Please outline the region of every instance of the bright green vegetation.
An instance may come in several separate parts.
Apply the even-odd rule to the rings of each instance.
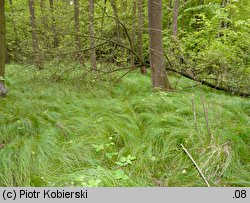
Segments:
[[[134,73],[125,77],[118,83],[112,86],[103,82],[87,83],[83,81],[65,81],[53,82],[45,78],[47,70],[37,71],[21,66],[9,65],[7,69],[6,83],[10,90],[8,98],[0,100],[0,142],[6,145],[0,149],[0,186],[7,186],[171,186],[206,186],[194,165],[180,146],[184,145],[202,170],[211,186],[250,186],[249,160],[250,154],[249,148],[250,138],[250,99],[231,96],[218,91],[199,86],[191,87],[194,83],[182,77],[175,93],[168,93],[152,91],[149,77]],[[208,109],[209,124],[214,138],[211,140],[208,134],[201,99],[204,96]],[[195,131],[191,99],[193,93],[195,97],[198,130]],[[170,82],[175,83],[177,79],[173,76]]]

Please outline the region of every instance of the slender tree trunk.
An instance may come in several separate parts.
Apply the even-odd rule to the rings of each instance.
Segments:
[[[89,0],[89,26],[90,40],[91,52],[91,56],[92,70],[97,70],[96,59],[95,47],[95,43],[94,26],[94,0]]]
[[[178,30],[178,19],[179,5],[179,1],[181,0],[174,0],[173,15],[173,29],[172,34],[173,40],[177,40]]]
[[[123,18],[124,16],[123,20],[125,25],[127,24],[128,15],[127,14],[128,4],[128,0],[121,0],[120,3],[120,4],[122,7],[124,15]]]
[[[37,67],[40,68],[41,68],[40,63],[39,54],[39,50],[37,34],[36,27],[36,20],[34,6],[34,0],[29,0],[29,6],[30,16],[30,20],[32,32],[32,37],[33,49],[34,61]]]
[[[19,42],[18,35],[17,27],[14,15],[14,11],[13,4],[12,0],[9,0],[11,15],[11,19],[13,27],[14,36],[15,40],[14,45],[16,48],[18,45],[18,40]],[[16,61],[17,61],[17,58],[16,51],[14,48],[13,55],[13,60]]]
[[[132,20],[132,24],[131,39],[131,50],[135,51],[135,44],[136,28],[136,0],[133,0],[132,5],[132,16],[133,16]],[[135,58],[133,52],[131,52],[130,55],[130,64],[132,68],[134,65]]]
[[[105,1],[104,2],[103,1],[104,5],[103,9],[104,7],[103,11],[104,10],[102,14],[101,25],[101,36],[103,36],[104,20],[104,18],[106,10],[107,4],[107,0],[103,0]]]
[[[167,27],[169,31],[171,28],[171,12],[167,12],[168,13],[167,16]],[[169,11],[173,8],[172,7],[173,0],[169,0],[168,5],[168,6],[167,10]]]
[[[177,44],[178,36],[178,20],[179,6],[180,0],[174,0],[173,4],[172,17],[172,43],[170,47],[170,51],[172,55],[173,60],[172,64],[173,63],[175,67],[178,65],[181,59],[181,57],[178,50],[178,42]]]
[[[47,15],[46,12],[45,0],[40,0],[40,7],[42,18],[41,16],[42,23],[46,32],[47,31],[49,30],[48,21]]]
[[[5,28],[5,23],[4,8],[5,0],[0,0],[0,97],[2,97],[6,96],[7,92],[7,90],[5,87],[4,78],[5,80],[5,65],[6,49],[6,45]]]
[[[59,46],[59,43],[58,34],[56,30],[56,23],[54,11],[54,2],[53,0],[49,0],[50,8],[51,16],[52,20],[52,24],[53,40],[53,47],[55,48]]]
[[[117,36],[118,40],[119,39],[121,38],[121,34],[120,27],[118,20],[119,18],[117,9],[115,0],[110,0],[111,5],[113,10],[114,15],[117,20],[116,21]]]
[[[50,46],[50,38],[48,34],[49,28],[48,20],[48,16],[46,4],[45,0],[40,0],[40,6],[41,16],[41,20],[43,27],[42,31],[43,33],[43,37],[42,37],[45,43],[47,48],[51,47]]]
[[[143,8],[143,0],[138,0],[138,56],[139,56],[141,61],[144,61],[143,50],[143,41],[142,36],[144,27],[144,23]],[[142,74],[147,74],[147,70],[145,66],[141,66],[143,67],[140,67],[140,70]]]
[[[83,56],[82,51],[82,45],[80,35],[79,17],[79,0],[74,0],[74,13],[75,29],[75,41],[77,49],[77,55],[79,60],[82,65],[84,64]]]
[[[171,86],[168,80],[166,71],[165,66],[163,53],[162,34],[162,0],[148,0],[148,10],[149,42],[149,50],[150,60],[151,74],[152,84],[153,88],[157,88],[163,90],[170,90]]]

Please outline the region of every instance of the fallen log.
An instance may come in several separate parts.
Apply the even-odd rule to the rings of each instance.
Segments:
[[[205,85],[211,88],[222,91],[238,96],[245,97],[250,97],[250,93],[242,92],[238,91],[234,91],[228,88],[220,86],[218,86],[209,82],[205,80],[199,79],[192,75],[188,73],[183,71],[179,71],[172,68],[168,68],[170,67],[166,68],[167,71],[171,71],[183,76],[192,80],[198,82],[203,85]]]

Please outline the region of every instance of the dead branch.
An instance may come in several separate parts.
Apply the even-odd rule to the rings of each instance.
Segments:
[[[202,172],[198,165],[192,157],[186,148],[181,144],[181,146],[182,148],[191,160],[197,169],[199,173],[205,182],[208,187],[210,187],[210,185],[207,180],[203,173]]]

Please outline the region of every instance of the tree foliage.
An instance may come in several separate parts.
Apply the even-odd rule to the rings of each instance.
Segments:
[[[228,89],[232,92],[238,91],[248,93],[250,70],[249,66],[250,62],[250,20],[249,16],[250,2],[246,0],[235,0],[229,1],[224,5],[222,0],[202,1],[191,0],[185,1],[180,1],[178,11],[178,33],[177,40],[173,43],[172,38],[173,9],[174,4],[172,0],[163,0],[163,41],[165,54],[175,70],[180,70],[191,74],[199,80],[205,80],[214,84]],[[42,67],[49,63],[70,62],[78,61],[84,66],[90,61],[91,49],[89,29],[89,1],[79,1],[79,14],[77,14],[78,23],[75,22],[76,18],[74,2],[69,0],[54,1],[47,1],[43,0],[35,1],[36,27],[39,53],[34,59],[34,48],[32,44],[30,17],[27,0],[7,1],[6,8],[7,34],[7,46],[9,58],[17,63],[32,64],[39,62]],[[136,65],[143,61],[145,65],[149,64],[149,52],[148,22],[146,17],[141,21],[132,13],[134,1],[117,1],[104,0],[95,2],[94,19],[95,45],[95,52],[99,70],[105,69],[107,63],[113,63],[117,65],[128,66],[134,58]],[[146,16],[147,10],[147,3],[143,1],[141,12]],[[138,31],[137,22],[143,22],[142,29],[142,33]],[[75,43],[76,36],[79,43]],[[136,37],[132,36],[135,30]],[[137,35],[141,36],[139,41]],[[141,42],[144,47],[139,46]],[[132,55],[130,49],[134,51]]]

